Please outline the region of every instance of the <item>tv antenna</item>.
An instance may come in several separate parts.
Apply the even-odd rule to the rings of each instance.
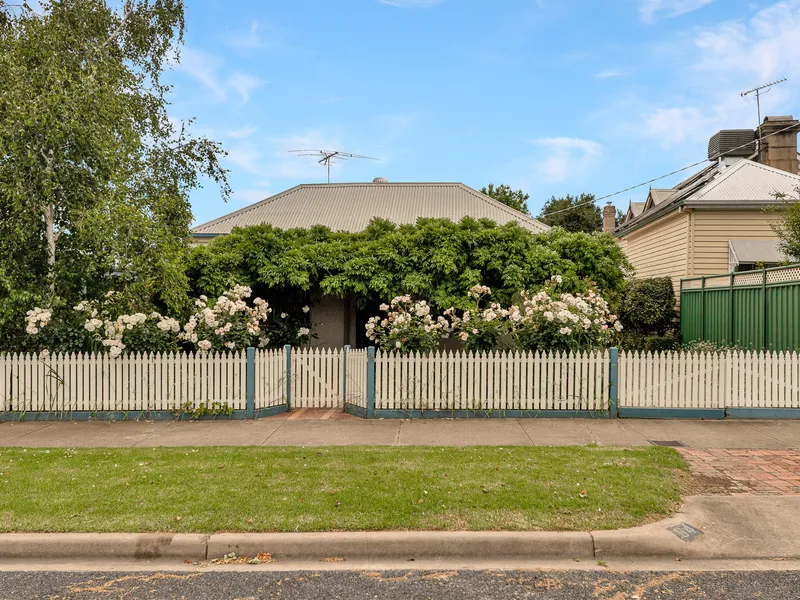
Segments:
[[[291,150],[288,152],[301,156],[311,156],[319,158],[318,163],[327,167],[327,182],[330,183],[330,171],[332,163],[353,158],[358,159],[381,160],[376,158],[339,151],[313,150]]]
[[[760,139],[760,133],[762,118],[761,120],[760,99],[761,95],[769,92],[773,86],[787,81],[786,77],[781,79],[764,84],[745,91],[740,94],[742,98],[754,93],[755,92],[758,112],[758,121],[759,141]]]

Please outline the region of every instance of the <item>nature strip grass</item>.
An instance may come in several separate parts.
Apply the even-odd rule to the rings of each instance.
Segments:
[[[409,447],[330,447],[318,448],[207,447],[199,448],[88,449],[38,449],[0,448],[0,532],[223,532],[398,530],[582,530],[629,527],[666,516],[677,507],[685,464],[679,454],[670,448],[650,447],[628,449],[589,447],[471,447],[461,448]]]

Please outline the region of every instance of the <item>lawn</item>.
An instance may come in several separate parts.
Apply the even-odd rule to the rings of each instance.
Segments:
[[[341,531],[362,530],[583,530],[628,527],[669,515],[677,506],[686,465],[673,449],[654,447],[629,449],[588,447],[438,448],[424,447],[238,448],[202,448],[94,449],[34,449],[0,448],[0,531],[97,532]]]

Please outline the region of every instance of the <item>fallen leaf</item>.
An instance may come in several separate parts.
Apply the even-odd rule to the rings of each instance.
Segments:
[[[251,525],[253,524],[253,520],[252,518],[248,518],[247,523]]]

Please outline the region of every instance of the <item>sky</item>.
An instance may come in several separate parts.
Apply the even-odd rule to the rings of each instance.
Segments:
[[[332,182],[364,182],[380,176],[394,182],[457,181],[478,189],[490,183],[505,183],[530,194],[529,209],[536,215],[549,197],[593,192],[599,198],[706,158],[708,138],[718,130],[757,127],[756,102],[740,97],[742,91],[784,76],[789,80],[762,97],[762,114],[800,114],[800,0],[381,0],[186,0],[186,45],[167,79],[172,85],[170,113],[175,120],[195,119],[190,131],[219,141],[228,153],[225,160],[234,194],[226,204],[212,181],[190,194],[196,223],[204,222],[302,183],[325,183],[327,171],[312,158],[294,156],[288,150],[339,150],[380,159],[347,161],[332,166]],[[647,186],[613,197],[618,208],[646,199]],[[669,187],[682,179],[675,175],[652,186]]]

